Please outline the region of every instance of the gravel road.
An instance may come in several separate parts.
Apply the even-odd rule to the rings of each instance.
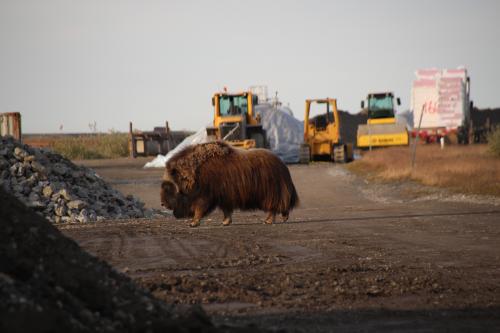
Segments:
[[[186,221],[167,217],[60,226],[63,232],[74,239],[85,249],[110,263],[117,269],[126,273],[157,297],[170,303],[201,304],[217,323],[242,324],[254,323],[262,327],[302,332],[359,331],[495,331],[500,325],[500,200],[493,198],[464,196],[413,184],[383,184],[369,183],[350,173],[342,166],[326,163],[316,163],[308,166],[292,165],[290,169],[301,200],[301,206],[292,212],[286,224],[263,225],[265,214],[260,211],[235,213],[232,226],[223,228],[221,212],[210,214],[198,228],[189,228]],[[162,170],[145,170],[141,168],[145,160],[124,160],[79,162],[92,167],[104,178],[125,194],[135,194],[151,208],[159,208],[159,187]]]

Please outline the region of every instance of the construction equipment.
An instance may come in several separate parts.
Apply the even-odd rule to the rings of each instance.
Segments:
[[[165,121],[165,127],[154,127],[153,131],[149,131],[133,130],[132,122],[129,123],[129,147],[130,157],[147,156],[165,155],[177,146],[180,142],[193,133],[188,131],[174,131],[170,130],[169,123]]]
[[[301,147],[299,155],[299,163],[307,163],[311,160],[325,159],[336,162],[345,163],[353,159],[353,147],[352,143],[343,143],[340,133],[340,119],[337,107],[336,99],[327,98],[325,99],[307,99],[305,103],[304,130],[304,143]],[[325,112],[311,117],[311,110],[313,105],[316,108],[324,108]]]
[[[212,101],[214,108],[214,117],[213,126],[206,128],[209,139],[218,140],[223,140],[234,146],[246,149],[253,148],[263,148],[266,146],[265,133],[261,123],[260,116],[256,115],[254,108],[258,103],[258,98],[250,91],[235,93],[229,93],[225,91],[214,94]]]
[[[363,148],[397,146],[408,145],[409,141],[408,130],[407,132],[406,124],[397,122],[395,117],[394,94],[391,92],[384,92],[380,93],[370,93],[367,97],[367,110],[368,116],[367,125],[358,125],[357,136],[357,148]],[[364,109],[364,101],[361,101],[361,108]],[[397,104],[400,105],[400,99],[396,98]]]

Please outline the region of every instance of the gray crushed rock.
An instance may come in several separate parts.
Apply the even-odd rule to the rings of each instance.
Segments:
[[[125,196],[105,182],[94,170],[82,166],[78,166],[62,156],[49,150],[35,148],[22,144],[11,138],[0,138],[0,187],[17,198],[27,206],[31,208],[51,222],[56,223],[81,223],[94,222],[109,219],[121,219],[151,217],[155,212],[150,209],[145,209],[144,204],[136,198],[130,195]]]

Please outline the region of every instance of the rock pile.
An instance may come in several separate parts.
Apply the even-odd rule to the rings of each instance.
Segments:
[[[91,169],[76,165],[60,155],[47,150],[33,148],[19,143],[11,138],[0,138],[0,185],[5,191],[14,195],[21,201],[38,212],[52,222],[58,223],[69,222],[91,222],[105,219],[138,218],[152,214],[152,211],[144,209],[144,204],[132,196],[124,196],[110,186]]]

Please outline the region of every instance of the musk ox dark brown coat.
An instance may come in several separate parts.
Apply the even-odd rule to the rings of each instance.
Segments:
[[[281,214],[284,222],[288,219],[289,212],[298,204],[298,197],[287,166],[275,155],[270,151],[262,149],[245,150],[234,148],[223,142],[213,142],[188,147],[171,158],[167,163],[161,190],[161,204],[173,211],[176,218],[193,217],[191,226],[199,225],[200,219],[218,207],[224,212],[224,219],[223,224],[228,226],[231,222],[231,215],[234,209],[246,210],[259,209],[269,213],[265,223],[273,223],[277,214]]]

